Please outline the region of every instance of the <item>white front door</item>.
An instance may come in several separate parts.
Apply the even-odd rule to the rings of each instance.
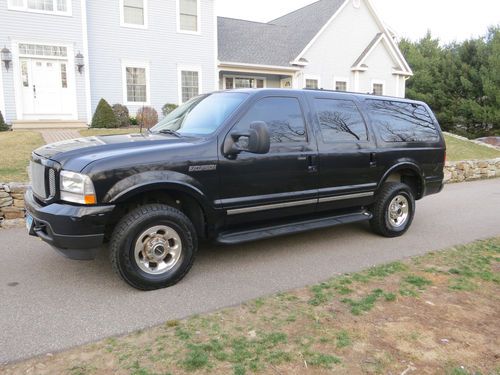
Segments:
[[[74,95],[74,88],[71,87],[68,77],[68,61],[52,59],[20,58],[21,83],[23,100],[23,117],[26,119],[67,119],[71,117],[73,111]]]

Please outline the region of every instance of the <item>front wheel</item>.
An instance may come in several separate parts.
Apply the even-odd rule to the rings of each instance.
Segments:
[[[122,277],[128,284],[137,289],[144,290],[153,290],[168,287],[177,283],[187,274],[193,263],[197,248],[197,238],[195,230],[191,222],[182,212],[169,206],[160,204],[149,204],[137,208],[126,215],[117,225],[112,235],[110,246],[110,253],[111,261],[114,271]]]
[[[413,220],[415,211],[415,200],[412,191],[408,185],[401,183],[390,182],[383,185],[383,186],[378,194],[376,203],[373,206],[372,211],[373,217],[370,222],[372,230],[376,233],[386,237],[397,237],[401,236],[407,232]]]

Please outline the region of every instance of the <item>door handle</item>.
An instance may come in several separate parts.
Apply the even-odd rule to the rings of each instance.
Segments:
[[[36,98],[36,94],[37,96],[36,91],[36,85],[33,85],[33,93],[35,100]]]
[[[377,153],[373,152],[371,153],[370,154],[370,167],[376,167],[377,165]]]

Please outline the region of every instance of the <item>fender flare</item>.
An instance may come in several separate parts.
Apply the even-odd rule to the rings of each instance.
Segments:
[[[423,173],[420,167],[416,163],[408,161],[403,161],[394,165],[385,172],[378,185],[376,190],[378,191],[382,186],[390,175],[401,170],[405,169],[409,169],[413,171],[417,176],[422,190],[417,198],[418,199],[425,195],[425,191],[426,187],[425,180]]]

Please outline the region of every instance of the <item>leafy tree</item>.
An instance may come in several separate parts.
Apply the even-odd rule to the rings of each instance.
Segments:
[[[92,128],[114,128],[118,127],[118,121],[111,107],[106,100],[102,99],[99,102],[93,117],[91,125]]]
[[[178,108],[178,106],[177,104],[167,103],[162,108],[162,112],[163,116],[166,116],[177,108]]]
[[[407,90],[407,96],[413,99],[422,100],[428,103],[435,112],[443,128],[458,133],[471,137],[500,134],[500,27],[491,27],[485,37],[467,40],[461,43],[453,43],[441,46],[438,39],[433,38],[429,31],[424,38],[416,42],[401,40],[400,48],[414,70],[414,76],[408,81]]]

